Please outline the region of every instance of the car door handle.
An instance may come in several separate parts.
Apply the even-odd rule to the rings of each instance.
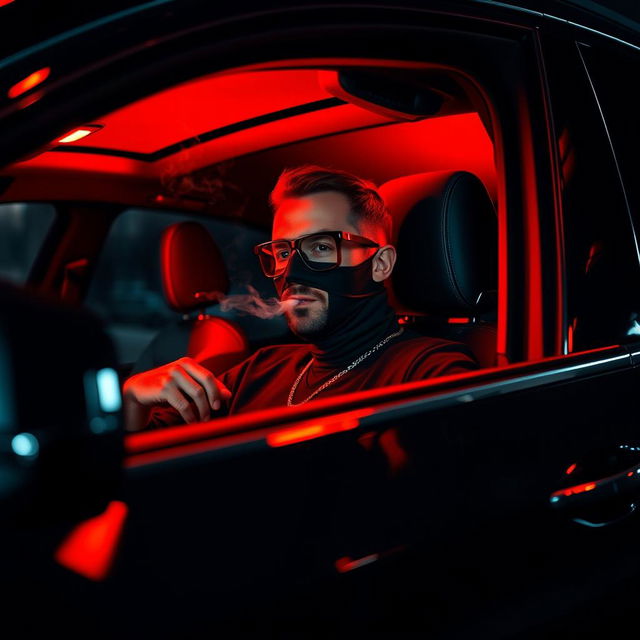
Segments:
[[[628,516],[636,510],[636,501],[640,502],[640,463],[620,472],[601,478],[567,487],[552,493],[549,499],[550,505],[554,510],[572,515],[575,522],[588,526],[595,527],[605,526],[616,522]],[[611,507],[616,509],[615,516],[595,520],[590,517],[577,517],[578,512],[583,514],[591,509]]]

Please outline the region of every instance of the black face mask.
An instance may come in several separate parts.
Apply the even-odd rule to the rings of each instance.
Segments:
[[[355,266],[342,266],[326,271],[315,271],[308,268],[296,252],[292,257],[284,273],[274,279],[274,285],[280,298],[288,287],[296,285],[308,286],[325,291],[328,295],[328,309],[327,322],[324,329],[313,335],[312,342],[318,349],[313,351],[317,360],[328,362],[340,362],[351,359],[354,353],[367,345],[379,335],[389,331],[389,326],[396,324],[393,310],[388,306],[385,285],[381,282],[375,282],[371,275],[374,256]]]
[[[375,254],[357,266],[342,266],[326,271],[316,271],[308,268],[296,252],[290,260],[284,273],[274,279],[274,285],[280,298],[288,286],[298,284],[320,289],[327,292],[331,296],[336,296],[348,298],[360,298],[372,296],[384,291],[384,285],[373,280],[371,276],[373,259]],[[309,262],[313,264],[323,265],[324,263]]]

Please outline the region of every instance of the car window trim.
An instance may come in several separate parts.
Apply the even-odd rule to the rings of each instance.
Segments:
[[[143,13],[148,10],[168,4],[174,0],[151,0],[143,4],[124,9],[115,13],[104,16],[56,35],[44,41],[19,51],[12,55],[0,60],[0,70],[1,70],[34,54],[39,53],[53,46],[57,45],[78,35],[80,35],[138,13]]]
[[[556,356],[531,363],[520,363],[509,366],[404,384],[391,388],[391,397],[386,396],[390,388],[384,388],[333,397],[308,405],[290,408],[284,407],[223,418],[206,423],[178,426],[127,435],[125,441],[125,468],[132,470],[203,454],[215,454],[231,448],[269,448],[268,437],[280,431],[301,428],[312,424],[350,423],[343,429],[337,426],[317,435],[321,438],[354,429],[373,430],[416,413],[427,413],[516,392],[529,390],[618,370],[622,371],[633,366],[632,355],[640,355],[640,351],[632,353],[628,347],[613,345],[608,347],[562,356]]]
[[[497,0],[474,0],[479,4],[490,6],[536,17],[545,20],[558,22],[574,28],[590,32],[602,37],[609,39],[637,50],[640,50],[640,46],[634,45],[628,41],[608,33],[582,24],[569,19],[560,17],[549,13],[536,10]],[[624,22],[625,17],[616,13],[616,18],[618,25],[626,29],[631,27]],[[604,14],[595,14],[600,18],[609,18]],[[607,7],[600,7],[600,10],[608,11]],[[620,21],[621,17],[623,21]]]
[[[596,85],[593,80],[588,63],[583,54],[582,47],[589,46],[577,41],[576,46],[580,60],[592,92],[605,133],[613,160],[620,185],[620,189],[623,196],[630,226],[632,231],[634,243],[636,250],[636,256],[640,264],[640,245],[638,240],[638,236],[629,201],[626,188],[616,150],[609,128],[608,121],[601,104]]]

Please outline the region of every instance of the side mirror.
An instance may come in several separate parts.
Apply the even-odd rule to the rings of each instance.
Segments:
[[[110,501],[117,498],[120,490],[124,447],[120,392],[113,347],[98,319],[84,311],[43,300],[7,284],[0,284],[0,520],[6,523],[55,524],[89,518],[102,512]]]

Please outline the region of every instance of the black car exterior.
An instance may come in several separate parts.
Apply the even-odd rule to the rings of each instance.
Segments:
[[[0,106],[3,163],[14,162],[81,121],[164,87],[205,72],[286,59],[361,57],[435,62],[462,67],[489,95],[498,146],[500,243],[497,367],[458,377],[369,392],[292,409],[229,418],[203,425],[123,436],[125,453],[109,449],[122,474],[90,509],[120,532],[112,561],[94,572],[68,550],[87,510],[6,525],[4,587],[13,593],[11,605],[24,614],[25,629],[65,628],[105,637],[148,634],[173,637],[229,628],[258,631],[309,630],[328,634],[351,629],[428,631],[435,637],[544,637],[547,633],[586,631],[630,610],[640,565],[636,511],[639,436],[636,421],[640,326],[640,257],[636,235],[639,196],[634,176],[637,127],[630,101],[621,95],[637,73],[640,40],[629,32],[593,22],[585,26],[556,15],[487,2],[315,7],[211,8],[187,2],[151,2],[8,56],[0,64],[0,83],[8,89],[34,69],[50,66],[56,71],[34,102],[5,100]],[[32,286],[45,290],[55,282],[55,268],[44,252],[31,274]],[[391,438],[408,458],[397,473],[375,443]],[[18,424],[5,432],[5,455],[14,456],[8,443],[25,428]]]

